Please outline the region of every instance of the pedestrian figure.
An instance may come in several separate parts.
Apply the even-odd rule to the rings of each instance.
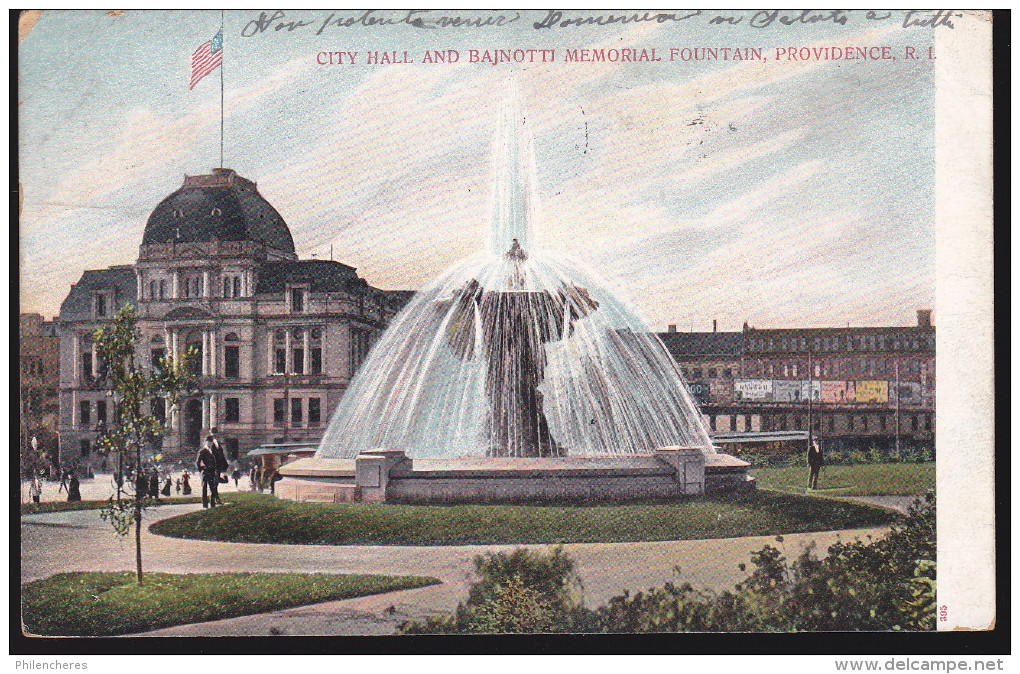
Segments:
[[[136,499],[143,499],[149,496],[149,488],[148,479],[143,470],[137,470],[134,481],[135,486]]]
[[[72,474],[70,478],[67,501],[70,502],[79,502],[82,500],[80,492],[80,484],[76,475]]]
[[[175,488],[176,494],[180,495],[181,493],[181,478],[177,478],[175,482]]]
[[[232,478],[235,485],[235,490],[238,486],[239,480],[241,476],[241,472],[239,468],[235,468],[232,474]]]
[[[190,484],[190,474],[186,469],[181,478],[181,487],[183,495],[187,496],[191,494],[192,490]]]
[[[58,490],[58,494],[62,492],[67,492],[68,488],[68,471],[63,471],[61,475],[61,484]]]
[[[166,476],[162,491],[162,495],[168,497],[171,495],[172,480],[170,476]]]
[[[279,472],[279,471],[274,469],[271,474],[269,482],[270,482],[270,490],[271,494],[275,495],[275,483],[283,479],[283,476]]]
[[[817,440],[813,440],[808,452],[807,458],[810,469],[808,489],[817,489],[820,470],[824,462],[823,455]]]
[[[157,500],[160,496],[159,483],[159,478],[157,470],[154,468],[150,474],[148,483],[149,495]]]
[[[218,499],[219,474],[212,446],[214,438],[211,434],[207,436],[206,441],[196,458],[196,464],[201,473],[202,483],[202,498],[203,508],[216,507]]]
[[[216,436],[217,432],[217,427],[212,427],[208,438],[211,442],[210,446],[215,460],[216,468],[217,483],[216,500],[218,504],[222,504],[223,502],[219,495],[218,490],[219,484],[226,484],[228,480],[226,472],[229,466],[220,442]]]
[[[37,476],[33,475],[32,479],[30,483],[29,494],[33,502],[37,504],[40,503],[41,499],[42,486],[41,482]]]

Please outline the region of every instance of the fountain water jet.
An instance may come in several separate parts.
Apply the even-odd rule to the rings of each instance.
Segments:
[[[542,466],[569,471],[581,466],[646,471],[641,475],[666,475],[674,490],[688,459],[700,464],[703,489],[705,459],[715,455],[703,418],[672,357],[653,333],[591,271],[568,257],[553,255],[533,245],[535,225],[540,219],[530,135],[515,87],[512,82],[502,108],[499,132],[493,148],[497,178],[493,191],[490,248],[453,266],[416,295],[379,339],[339,404],[312,460],[297,463],[281,472],[299,479],[323,477],[321,466],[330,459],[357,480],[353,465],[342,464],[363,456],[379,469],[375,497],[386,499],[389,472],[419,473],[408,460],[451,460],[439,466],[448,472],[470,465],[472,470],[514,470],[513,459],[540,459]],[[684,462],[674,453],[668,461],[652,457],[666,447],[682,448]],[[365,497],[363,484],[347,496]],[[629,457],[629,462],[612,463],[608,457]]]

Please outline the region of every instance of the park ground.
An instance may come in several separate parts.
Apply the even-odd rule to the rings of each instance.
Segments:
[[[287,545],[275,543],[238,543],[172,538],[151,533],[147,527],[157,521],[202,511],[200,504],[178,502],[147,511],[142,541],[146,570],[151,573],[319,573],[435,577],[441,584],[280,609],[249,615],[163,628],[148,634],[188,636],[289,634],[312,635],[391,634],[400,622],[451,612],[464,600],[473,577],[472,559],[482,553],[512,549],[518,545],[448,545],[444,546],[370,545]],[[717,591],[728,588],[745,577],[738,565],[747,561],[750,553],[775,540],[773,536],[750,535],[737,537],[609,543],[569,543],[562,547],[575,560],[584,585],[585,604],[596,607],[625,590],[638,590],[677,580]],[[93,509],[23,515],[21,530],[23,584],[48,578],[58,573],[131,570],[135,566],[133,540],[117,538]],[[880,493],[901,467],[885,463],[891,479],[881,480],[881,469],[857,470],[858,484],[873,486],[852,488],[853,471],[839,476],[838,490],[864,492],[854,498],[900,498],[904,505],[910,493],[923,493],[935,467],[912,464],[913,473],[901,478],[905,494]],[[882,536],[888,527],[883,525],[785,535],[782,546],[791,557],[810,544],[822,551],[838,540]],[[767,469],[755,471],[762,487],[783,488],[797,494],[796,470]],[[824,483],[815,498],[829,498]],[[549,550],[549,545],[527,545],[531,549]],[[829,479],[838,477],[829,466]]]

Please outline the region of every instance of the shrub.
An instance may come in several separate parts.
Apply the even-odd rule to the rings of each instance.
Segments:
[[[811,546],[790,563],[782,550],[769,544],[751,555],[752,573],[734,588],[720,593],[695,590],[691,584],[666,583],[663,587],[615,597],[594,612],[576,600],[575,589],[581,587],[570,559],[558,548],[549,556],[522,550],[476,558],[475,567],[482,579],[472,586],[467,603],[459,605],[455,616],[402,625],[405,633],[510,632],[558,632],[805,631],[928,630],[935,629],[935,496],[931,491],[909,509],[909,516],[878,541],[838,542],[829,548],[827,557],[820,559]]]
[[[583,610],[579,597],[582,586],[571,559],[558,546],[548,555],[519,548],[509,553],[490,553],[474,559],[475,572],[481,578],[472,585],[466,602],[459,605],[454,615],[448,618],[431,618],[422,623],[405,623],[400,626],[401,631],[410,634],[441,633],[529,633],[569,631],[573,624],[573,613]]]

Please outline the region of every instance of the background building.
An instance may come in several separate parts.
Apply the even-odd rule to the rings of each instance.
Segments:
[[[147,219],[136,264],[85,271],[62,304],[58,321],[60,360],[60,459],[64,465],[102,465],[104,458],[96,454],[96,440],[114,420],[114,399],[104,379],[104,367],[91,340],[94,330],[110,322],[117,310],[129,302],[136,307],[141,340],[136,356],[143,365],[157,367],[166,354],[179,358],[190,347],[200,354],[194,368],[199,387],[170,410],[163,399],[152,400],[151,412],[167,420],[167,432],[157,450],[166,456],[193,455],[210,427],[217,427],[230,457],[264,443],[317,442],[341,396],[377,336],[412,295],[408,292],[379,290],[368,285],[352,267],[331,260],[298,260],[289,228],[277,211],[259,194],[256,184],[227,169],[215,169],[211,175],[186,176],[183,186],[161,202]]]
[[[20,394],[20,446],[23,469],[38,470],[47,467],[58,460],[58,425],[59,343],[55,321],[46,321],[39,314],[21,314],[19,322]],[[36,448],[33,452],[31,439],[36,438]]]
[[[894,449],[897,443],[933,445],[935,428],[935,333],[930,310],[918,310],[916,326],[901,327],[796,329],[755,329],[745,324],[742,332],[678,333],[673,326],[659,336],[682,370],[713,431],[724,432],[808,430],[809,415],[815,433],[831,447]]]

